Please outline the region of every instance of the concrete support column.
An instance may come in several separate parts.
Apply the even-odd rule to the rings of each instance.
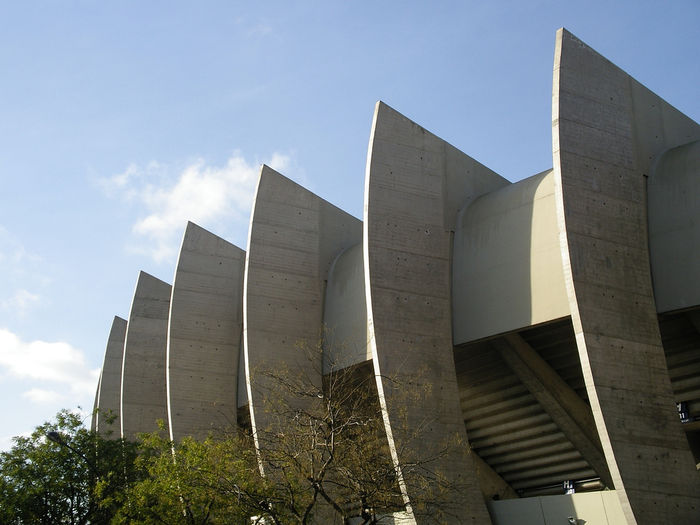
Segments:
[[[268,167],[262,166],[251,219],[245,268],[244,299],[244,349],[247,386],[252,429],[258,446],[260,437],[274,419],[274,414],[265,413],[265,400],[272,392],[268,372],[289,370],[291,374],[303,373],[308,378],[321,384],[323,362],[320,353],[305,355],[302,345],[316,349],[322,335],[323,311],[325,284],[332,263],[342,251],[361,242],[362,233],[360,221]]]
[[[242,294],[245,251],[189,221],[186,228],[174,277],[168,329],[167,358],[167,382],[169,426],[171,439],[178,440],[188,435],[203,440],[211,430],[235,428],[237,419],[238,368],[242,329]]]
[[[696,523],[700,517],[700,479],[681,428],[672,393],[658,327],[649,264],[645,180],[654,157],[672,146],[688,142],[698,135],[698,126],[565,30],[557,32],[553,95],[553,153],[562,257],[576,338],[588,394],[610,472],[628,523]]]
[[[458,487],[440,507],[446,513],[437,520],[444,523],[490,523],[469,450],[459,399],[453,355],[451,315],[451,243],[458,209],[468,199],[507,184],[502,178],[379,101],[376,107],[367,163],[364,220],[364,256],[369,336],[379,396],[385,415],[385,427],[390,449],[409,509],[412,499],[420,499],[421,488],[408,476],[402,477],[401,464],[407,465],[417,458],[435,457],[426,467]],[[417,521],[435,519],[434,510],[428,509],[423,515],[414,512]]]
[[[124,347],[127,325],[127,321],[115,315],[110,331],[98,387],[96,401],[95,430],[105,437],[117,438],[120,434],[120,411],[121,377]]]
[[[171,291],[170,285],[144,272],[140,271],[130,311],[125,338],[121,382],[121,437],[132,440],[138,433],[151,432],[157,430],[156,420],[162,420],[167,423],[166,373],[165,369],[168,319]]]

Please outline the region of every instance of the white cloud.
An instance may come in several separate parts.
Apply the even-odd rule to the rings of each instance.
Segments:
[[[100,369],[90,370],[87,366],[83,352],[64,342],[23,341],[15,334],[5,329],[0,329],[0,367],[4,368],[7,373],[17,378],[37,381],[43,384],[27,391],[22,395],[33,401],[38,402],[56,401],[56,394],[52,397],[48,396],[49,389],[43,388],[47,382],[51,389],[65,391],[74,396],[86,396],[94,394],[98,376]]]
[[[180,171],[175,178],[167,176],[167,168],[154,162],[143,169],[131,164],[125,172],[101,181],[102,187],[110,194],[118,193],[128,200],[135,200],[145,207],[145,213],[132,225],[132,231],[142,242],[136,249],[149,255],[158,262],[174,257],[187,220],[218,231],[229,229],[225,227],[226,220],[248,218],[259,173],[259,163],[250,163],[238,153],[234,153],[223,166],[209,166],[202,159],[193,162]],[[275,153],[265,163],[277,170],[283,170],[289,166],[290,160],[286,155]]]
[[[0,309],[6,322],[11,317],[21,318],[32,308],[42,303],[42,296],[39,292],[44,293],[52,281],[46,274],[46,264],[42,257],[30,251],[12,234],[0,224],[0,274],[5,278],[0,280]]]
[[[29,308],[34,305],[39,303],[41,298],[39,295],[24,289],[19,289],[10,297],[6,299],[0,300],[0,307],[4,310],[13,312],[19,315],[24,315]]]
[[[42,404],[49,403],[53,403],[66,397],[53,390],[50,390],[38,388],[33,388],[29,390],[22,393],[22,397],[26,398],[35,403]]]

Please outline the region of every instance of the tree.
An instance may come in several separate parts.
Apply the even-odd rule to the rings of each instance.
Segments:
[[[398,468],[392,461],[384,426],[384,416],[379,400],[372,362],[366,362],[349,367],[337,368],[327,361],[325,373],[322,369],[322,347],[320,343],[315,347],[299,344],[299,358],[303,365],[263,370],[258,375],[261,379],[259,386],[265,393],[266,426],[255,429],[261,467],[278,498],[270,503],[270,509],[286,508],[298,524],[313,523],[373,524],[392,522],[399,516],[406,517],[406,502],[400,485],[399,472],[403,480],[421,488],[411,501],[413,514],[422,516],[424,522],[442,523],[448,510],[449,493],[463,488],[450,483],[433,465],[453,447],[465,446],[456,439],[448,439],[431,455],[427,455],[423,440],[432,421],[427,420],[417,427],[409,428],[408,417],[397,418],[393,427],[407,436],[397,457],[401,458]],[[398,378],[383,378],[393,384],[406,401],[425,394]]]
[[[128,486],[121,494],[121,505],[113,521],[114,525],[131,523],[154,524],[170,524],[185,523],[189,525],[220,524],[250,524],[250,516],[254,514],[254,506],[241,502],[240,493],[252,494],[264,494],[266,483],[260,476],[255,455],[250,445],[242,442],[242,437],[233,435],[223,439],[209,438],[203,441],[186,438],[176,444],[165,438],[161,421],[161,431],[140,435],[139,454],[135,466],[146,475],[142,479]],[[260,495],[259,499],[264,500],[266,496]]]
[[[119,502],[115,497],[137,474],[133,467],[136,454],[135,444],[120,440],[105,439],[85,428],[79,414],[63,409],[56,416],[55,421],[47,422],[37,427],[29,437],[15,437],[12,450],[0,453],[0,522],[10,524],[65,524],[108,523]],[[50,433],[55,440],[48,439]]]
[[[301,348],[298,358],[310,360],[311,366],[258,371],[257,377],[262,379],[256,386],[264,391],[265,425],[256,429],[255,434],[235,429],[212,436],[202,442],[187,439],[173,444],[158,433],[142,436],[141,455],[137,461],[149,476],[128,488],[128,505],[121,509],[122,522],[205,524],[209,523],[240,524],[258,521],[268,524],[312,523],[373,524],[391,521],[392,516],[403,514],[406,509],[395,466],[390,456],[371,363],[348,368],[334,369],[324,375],[317,369],[319,348]],[[449,484],[431,465],[440,456],[425,457],[420,446],[423,428],[412,428],[411,450],[402,451],[401,474],[423,489],[418,497],[411,501],[413,512],[438,523],[444,519],[446,495],[459,488]],[[443,453],[461,443],[444,444]],[[423,394],[407,390],[406,396]]]

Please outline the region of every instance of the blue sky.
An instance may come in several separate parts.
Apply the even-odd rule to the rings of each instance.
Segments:
[[[10,446],[10,436],[27,432],[62,408],[91,407],[112,316],[127,317],[137,274],[141,269],[171,283],[182,231],[188,218],[245,249],[250,207],[260,163],[265,162],[355,216],[361,217],[366,154],[374,103],[380,99],[512,181],[551,167],[551,78],[556,28],[563,26],[694,119],[700,120],[699,1],[605,1],[319,2],[36,1],[0,2],[0,364],[0,450]]]

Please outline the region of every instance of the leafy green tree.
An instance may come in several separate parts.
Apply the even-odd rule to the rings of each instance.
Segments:
[[[121,495],[121,506],[113,521],[115,525],[132,523],[151,524],[186,524],[190,525],[219,524],[249,524],[252,508],[247,503],[246,495],[256,494],[260,501],[265,500],[266,481],[260,477],[254,452],[241,436],[232,436],[225,439],[207,439],[201,442],[188,437],[176,444],[165,438],[161,421],[161,431],[140,435],[139,454],[135,466],[146,475],[141,480],[131,484]]]
[[[407,512],[396,469],[390,458],[374,376],[370,365],[365,365],[309,375],[289,369],[265,370],[256,375],[263,380],[255,386],[262,390],[265,426],[257,428],[255,435],[236,429],[213,436],[202,442],[189,439],[174,444],[157,433],[142,436],[141,451],[137,464],[148,474],[143,480],[130,486],[126,494],[127,502],[120,511],[118,523],[246,524],[257,521],[267,524],[373,524],[393,522],[392,517]],[[456,489],[431,467],[438,456],[426,457],[420,447],[425,428],[414,428],[411,450],[400,450],[402,476],[421,488],[421,493],[411,501],[413,513],[435,523],[444,521],[447,497]],[[314,349],[299,354],[318,364]],[[444,453],[452,446],[463,446],[458,443],[445,444]],[[407,388],[407,395],[422,395]]]
[[[136,444],[103,438],[85,428],[79,414],[64,409],[56,415],[55,420],[39,425],[29,437],[14,437],[14,444],[10,451],[0,453],[0,522],[10,524],[69,524],[73,525],[109,523],[120,502],[114,497],[137,477],[134,462],[136,455]]]

